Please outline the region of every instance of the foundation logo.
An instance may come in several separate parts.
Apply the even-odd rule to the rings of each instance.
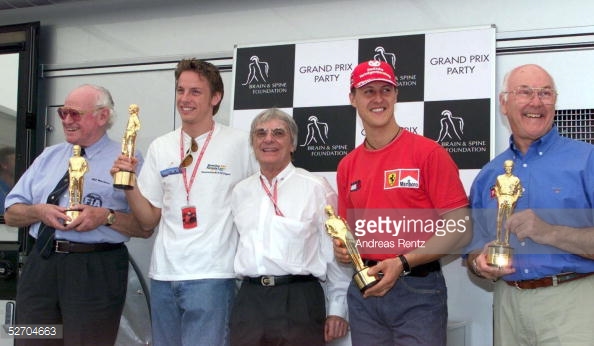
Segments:
[[[269,66],[268,62],[260,61],[260,58],[256,55],[250,56],[250,62],[248,66],[248,70],[249,72],[246,81],[241,85],[247,85],[255,83],[266,83],[268,78],[269,72]]]
[[[419,57],[425,56],[425,34],[418,35],[410,35],[386,37],[368,38],[359,40],[359,48],[358,61],[365,61],[370,60],[383,61],[389,64],[394,70],[397,78],[398,94],[398,102],[419,102],[424,101],[424,81],[425,59]]]
[[[299,146],[305,147],[311,144],[325,144],[328,139],[328,124],[323,122],[319,121],[317,116],[313,115],[308,118],[306,138],[304,143]]]
[[[447,151],[460,169],[479,169],[490,160],[490,114],[491,99],[473,99],[469,100],[424,101],[424,117],[422,134],[426,137],[432,139]]]
[[[441,112],[440,127],[439,135],[437,141],[437,142],[441,142],[445,140],[462,140],[463,131],[464,127],[464,119],[460,117],[453,116],[451,110],[444,110]]]
[[[396,67],[396,56],[394,53],[386,52],[385,48],[381,46],[377,46],[374,50],[375,53],[373,57],[373,60],[379,61],[383,61],[391,65],[394,70]]]
[[[419,188],[420,173],[419,169],[397,169],[393,170],[385,171],[384,176],[384,189],[403,188]]]
[[[293,106],[294,67],[295,45],[282,45],[281,46],[251,47],[237,50],[235,62],[234,105],[233,110],[262,109],[268,108],[272,105],[278,108],[288,108]]]
[[[340,160],[355,147],[355,138],[356,118],[355,109],[351,105],[312,107],[293,107],[293,117],[298,127],[298,144],[293,156],[293,161],[295,165],[313,172],[335,172]]]

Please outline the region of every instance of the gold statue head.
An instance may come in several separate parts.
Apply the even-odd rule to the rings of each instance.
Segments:
[[[134,114],[138,115],[139,111],[139,106],[136,104],[131,104],[128,109],[129,113],[130,114]]]
[[[504,169],[507,174],[511,174],[511,173],[513,169],[514,164],[513,160],[505,160],[504,163]]]
[[[73,156],[80,156],[81,152],[81,147],[78,145],[74,145],[73,148]]]
[[[335,217],[334,211],[332,206],[330,205],[326,205],[325,208],[326,215],[329,217]]]
[[[328,204],[325,208],[325,212],[327,216],[327,219],[325,223],[325,227],[327,232],[331,237],[336,238],[344,239],[349,232],[348,227],[345,221],[341,218],[336,215],[332,206]]]

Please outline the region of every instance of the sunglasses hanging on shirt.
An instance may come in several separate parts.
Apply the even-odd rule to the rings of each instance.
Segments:
[[[181,162],[180,164],[180,168],[185,168],[192,164],[193,160],[193,153],[197,152],[198,148],[198,145],[194,138],[192,138],[191,143],[191,145],[186,152],[185,156]]]

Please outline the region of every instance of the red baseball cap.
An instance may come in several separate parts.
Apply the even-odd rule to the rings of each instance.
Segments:
[[[359,88],[373,81],[383,81],[391,84],[397,86],[394,70],[392,68],[389,64],[383,61],[374,60],[370,60],[357,65],[351,74],[351,88]]]

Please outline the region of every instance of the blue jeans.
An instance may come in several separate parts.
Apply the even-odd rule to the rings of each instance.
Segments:
[[[202,279],[200,280],[176,281],[165,281],[151,280],[151,309],[153,342],[155,346],[193,346],[197,345],[206,346],[229,346],[229,320],[236,287],[234,279]]]
[[[352,281],[349,287],[347,297],[351,330],[352,346],[416,345],[433,346],[446,345],[447,322],[447,292],[442,272],[437,270],[424,277],[412,277],[408,276],[399,278],[394,287],[384,297],[372,297],[364,299],[360,291]]]

